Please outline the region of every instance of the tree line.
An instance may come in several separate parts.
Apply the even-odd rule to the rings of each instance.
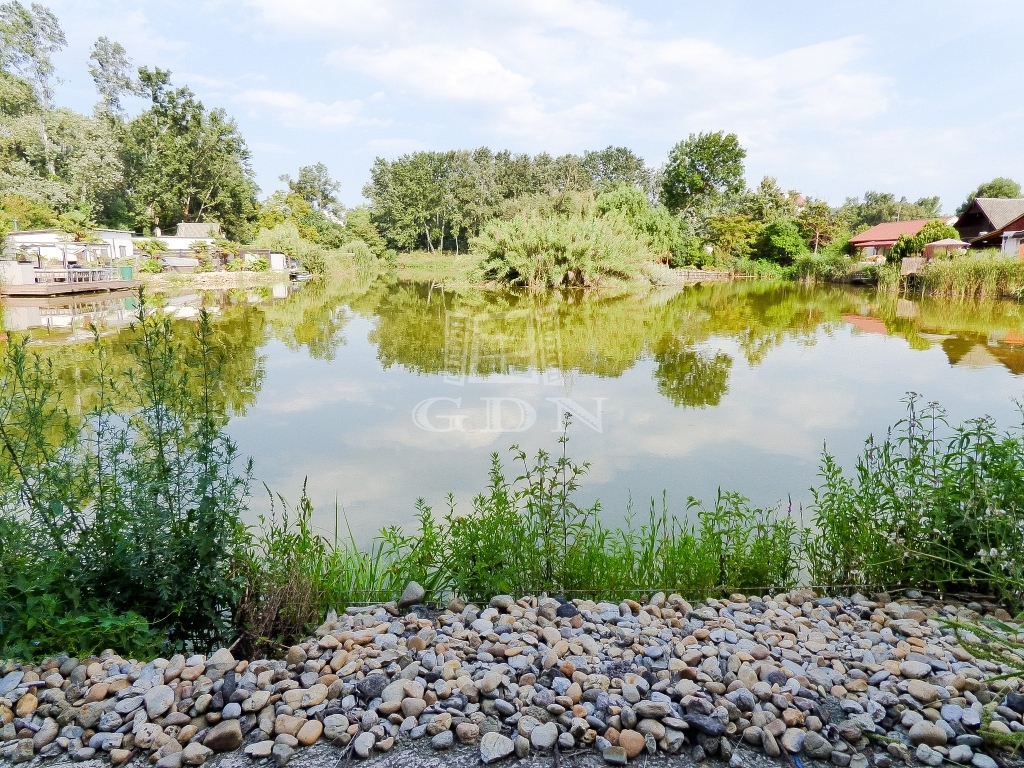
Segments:
[[[363,193],[369,204],[346,211],[338,198],[339,186],[322,163],[301,168],[296,177],[281,176],[287,187],[260,201],[249,149],[236,123],[222,108],[207,108],[187,86],[175,86],[168,70],[133,66],[124,46],[103,36],[94,43],[88,66],[99,98],[91,116],[53,104],[57,77],[52,57],[68,43],[57,17],[45,6],[10,0],[0,3],[0,228],[60,227],[78,233],[95,224],[148,234],[184,222],[218,222],[230,240],[282,248],[316,262],[327,251],[347,247],[374,258],[409,250],[462,253],[544,219],[574,216],[602,237],[631,235],[665,263],[727,266],[756,261],[786,266],[803,257],[837,257],[852,234],[884,221],[938,217],[942,211],[938,196],[912,200],[873,190],[835,206],[784,188],[770,175],[751,188],[745,181],[746,151],[735,134],[722,131],[692,134],[675,145],[657,168],[628,148],[612,146],[579,154],[523,154],[486,148],[415,152],[394,159],[376,158]],[[1000,177],[971,192],[960,211],[976,196],[1017,197],[1022,193],[1017,183]],[[572,241],[579,233],[558,224],[548,235]],[[141,99],[145,107],[130,117],[127,103]],[[489,225],[520,222],[497,235]]]

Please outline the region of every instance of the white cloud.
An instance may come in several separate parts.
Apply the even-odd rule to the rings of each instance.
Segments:
[[[358,100],[327,103],[311,100],[299,93],[288,91],[262,90],[246,90],[236,95],[234,101],[248,106],[262,115],[276,118],[288,127],[301,128],[331,129],[350,125],[356,121],[360,113],[362,104]]]

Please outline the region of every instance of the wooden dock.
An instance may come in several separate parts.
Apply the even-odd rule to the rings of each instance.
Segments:
[[[70,268],[36,269],[31,270],[35,282],[6,282],[0,286],[0,295],[5,296],[40,297],[95,293],[106,293],[134,289],[140,285],[140,281],[132,279],[122,279],[122,271],[113,267],[74,267]]]
[[[36,283],[19,285],[0,285],[0,295],[4,296],[37,297],[43,297],[78,294],[103,293],[136,289],[140,284],[139,280],[112,280],[106,281]]]

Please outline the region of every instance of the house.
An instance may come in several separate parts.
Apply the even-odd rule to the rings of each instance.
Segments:
[[[89,233],[96,242],[77,242],[71,234],[59,229],[24,230],[13,232],[7,236],[4,249],[8,256],[33,261],[37,267],[59,265],[63,267],[108,264],[115,260],[133,257],[132,233],[128,231],[96,228]]]
[[[960,235],[961,239],[970,243],[972,247],[1000,247],[1003,231],[1024,228],[1020,223],[1024,216],[1024,199],[976,198],[960,217],[954,225]]]
[[[848,243],[858,256],[865,260],[875,260],[886,255],[901,235],[912,237],[916,236],[927,223],[934,219],[920,219],[903,221],[881,223],[851,238]]]
[[[176,225],[174,235],[163,235],[158,228],[154,228],[153,237],[137,237],[133,238],[136,243],[156,239],[165,245],[164,250],[171,253],[186,252],[191,251],[197,243],[205,243],[211,246],[215,243],[216,239],[222,237],[221,224],[212,222],[190,223],[182,223]]]
[[[976,198],[955,225],[963,240],[968,241],[973,248],[997,248],[1004,254],[1024,257],[1024,199]]]

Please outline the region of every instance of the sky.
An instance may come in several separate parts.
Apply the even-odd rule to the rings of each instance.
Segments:
[[[342,186],[342,202],[357,205],[375,157],[393,158],[411,151],[478,147],[559,154],[613,146],[628,146],[656,168],[676,142],[697,131],[734,131],[748,151],[746,166],[749,185],[770,174],[783,186],[837,204],[867,190],[889,191],[912,200],[938,194],[949,212],[978,184],[1001,174],[1024,182],[1024,123],[1017,79],[1024,4],[1016,0],[900,2],[696,2],[565,0],[497,0],[459,3],[430,0],[191,0],[50,0],[70,42],[54,61],[63,80],[57,91],[57,103],[88,112],[97,98],[86,68],[92,44],[101,34],[122,43],[136,64],[171,69],[174,84],[190,86],[208,107],[220,106],[236,119],[249,146],[263,195],[282,186],[278,176],[323,161]]]

